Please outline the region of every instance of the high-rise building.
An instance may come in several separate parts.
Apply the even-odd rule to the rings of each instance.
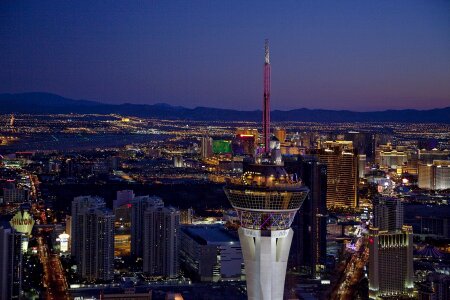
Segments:
[[[357,207],[358,201],[358,158],[357,151],[354,149],[351,141],[327,141],[322,144],[322,148],[317,150],[319,161],[327,165],[327,208],[338,207],[349,208],[353,208]]]
[[[178,261],[179,251],[179,237],[180,215],[179,211],[171,207],[154,207],[146,208],[144,215],[143,242],[143,271],[148,274],[154,276],[175,277],[178,275],[179,265]]]
[[[374,154],[375,156],[374,149],[375,137],[372,133],[352,131],[350,131],[344,134],[344,136],[345,140],[352,141],[353,145],[353,147],[357,150],[358,154],[361,154],[366,155],[367,159],[372,162],[374,159]]]
[[[110,210],[103,207],[85,207],[80,210],[77,216],[77,239],[80,239],[77,260],[77,271],[80,276],[88,281],[103,280],[112,280],[114,276],[114,222],[115,216]]]
[[[71,228],[70,235],[71,243],[70,247],[72,256],[75,256],[77,260],[80,253],[81,245],[80,247],[81,239],[81,233],[79,232],[80,228],[78,225],[79,215],[84,209],[89,208],[101,208],[105,207],[105,203],[103,199],[99,197],[87,196],[80,196],[73,199],[71,206],[71,219],[70,230]]]
[[[207,136],[203,136],[201,139],[201,158],[207,158],[212,156],[213,154],[213,142],[212,138]]]
[[[22,251],[21,247],[22,241],[22,234],[17,232],[12,228],[7,225],[0,225],[0,299],[21,299],[22,293]]]
[[[295,160],[285,161],[285,167],[288,172],[299,176],[304,184],[308,187],[310,191],[294,220],[292,227],[294,231],[293,244],[291,249],[290,262],[290,267],[296,268],[300,272],[308,275],[314,278],[320,277],[320,274],[323,270],[326,260],[327,209],[326,205],[327,177],[327,169],[325,164],[319,162],[315,157],[309,156],[298,156]]]
[[[164,203],[162,199],[158,197],[154,196],[142,196],[136,197],[132,200],[131,205],[131,254],[141,258],[143,254],[144,230],[144,214],[147,208],[154,207],[163,207]]]
[[[358,157],[358,178],[364,178],[366,173],[366,168],[367,156],[363,154],[359,154]]]
[[[450,160],[434,160],[433,163],[424,164],[419,162],[418,169],[418,186],[423,189],[439,190],[446,189],[450,189]]]
[[[371,299],[382,299],[382,297],[395,296],[412,296],[413,289],[414,285],[413,281],[414,277],[413,266],[413,240],[412,227],[408,226],[403,226],[401,230],[396,232],[381,231],[377,228],[371,228],[369,238],[369,294]]]
[[[374,217],[373,222],[373,226],[377,228],[381,231],[385,231],[394,232],[401,230],[403,225],[404,217],[404,213],[403,204],[400,199],[396,198],[383,197],[381,198],[377,198],[373,200],[373,213]]]

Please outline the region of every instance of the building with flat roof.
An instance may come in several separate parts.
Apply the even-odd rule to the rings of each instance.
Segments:
[[[240,280],[243,272],[243,260],[241,247],[238,237],[227,230],[221,225],[201,225],[183,226],[181,230],[181,247],[180,256],[183,267],[196,276],[201,281],[209,281]]]
[[[179,266],[178,260],[179,254],[179,233],[180,215],[179,211],[172,207],[152,206],[146,208],[143,218],[143,271],[148,274],[153,276],[174,277],[178,276]]]

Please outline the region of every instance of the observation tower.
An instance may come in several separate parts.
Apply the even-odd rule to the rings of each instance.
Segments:
[[[242,226],[238,230],[245,265],[248,300],[274,300],[283,299],[285,277],[288,258],[293,235],[293,231],[290,227],[297,212],[301,206],[308,193],[309,189],[286,172],[282,165],[271,162],[269,155],[268,135],[270,134],[268,95],[271,87],[266,85],[270,75],[265,74],[265,84],[263,125],[265,145],[264,153],[265,159],[256,159],[261,163],[245,164],[243,175],[236,179],[229,179],[224,189],[228,199],[237,213]],[[268,59],[268,44],[266,40],[266,49],[265,72],[270,71],[267,67]]]

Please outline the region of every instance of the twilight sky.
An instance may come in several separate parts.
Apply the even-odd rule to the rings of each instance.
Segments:
[[[213,0],[149,1],[35,1],[1,0],[0,5],[0,93],[40,91],[56,93],[69,98],[95,100],[112,103],[156,103],[161,102],[189,107],[204,106],[241,109],[241,110],[261,108],[264,53],[264,38],[270,38],[272,70],[272,109],[309,108],[348,109],[361,111],[406,108],[430,108],[450,106],[450,1],[379,0],[331,1],[217,1]]]

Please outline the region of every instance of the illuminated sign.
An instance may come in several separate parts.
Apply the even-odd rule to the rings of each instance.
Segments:
[[[28,212],[29,211],[18,211],[10,221],[10,225],[18,232],[26,234],[30,234],[35,223],[34,219],[32,217]]]
[[[67,233],[63,232],[65,233],[59,235],[60,249],[61,252],[66,252],[68,251],[68,247],[69,237],[70,237]]]

